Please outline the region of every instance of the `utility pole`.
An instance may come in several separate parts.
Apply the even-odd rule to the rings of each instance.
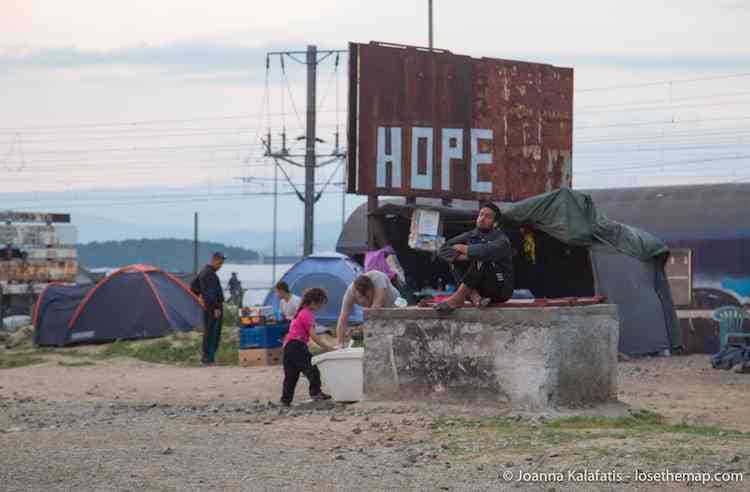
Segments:
[[[428,42],[429,42],[428,46],[431,50],[433,47],[433,0],[428,0],[428,33],[429,38]]]
[[[428,37],[428,46],[431,50],[434,46],[433,45],[433,0],[428,0]],[[448,207],[452,206],[452,198],[442,198],[441,202],[443,206],[447,206]],[[411,203],[415,203],[415,199],[414,201]],[[409,200],[407,197],[407,202]]]
[[[193,273],[197,276],[199,263],[198,256],[198,212],[194,212],[194,233],[193,256],[194,254],[193,263]]]
[[[346,222],[346,191],[347,193],[346,185],[347,179],[346,166],[344,166],[342,173],[343,178],[342,181],[342,185],[341,220],[342,232]]]
[[[316,45],[309,45],[305,51],[268,52],[267,57],[273,56],[288,57],[307,66],[307,104],[306,133],[304,137],[299,137],[306,140],[306,149],[303,155],[291,155],[286,148],[286,134],[282,135],[283,144],[281,152],[273,152],[270,143],[270,131],[266,145],[265,156],[273,158],[277,169],[281,169],[287,181],[293,186],[298,197],[304,204],[304,232],[303,253],[306,257],[314,252],[314,206],[323,192],[315,192],[315,169],[345,157],[345,153],[335,150],[333,154],[327,154],[328,160],[318,163],[317,158],[322,157],[316,154],[316,142],[324,142],[316,136],[316,91],[317,65],[325,59],[335,54],[337,55],[336,61],[338,65],[338,53],[346,53],[346,50],[317,50]],[[305,181],[304,194],[300,192],[280,165],[279,160],[305,169]],[[294,157],[304,157],[304,164],[300,164],[292,159]],[[307,57],[303,61],[296,57],[303,54]]]
[[[304,229],[304,237],[303,256],[307,256],[313,253],[314,229],[314,204],[316,155],[315,151],[316,145],[316,84],[317,62],[317,47],[310,44],[307,49],[307,110],[306,133],[305,176]]]
[[[278,198],[278,166],[274,166],[274,193],[273,216],[273,243],[272,247],[273,251],[272,265],[272,285],[276,286],[276,275],[277,253],[277,220]],[[270,141],[270,134],[269,139]]]

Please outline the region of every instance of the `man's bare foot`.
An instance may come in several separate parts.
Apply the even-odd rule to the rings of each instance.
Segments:
[[[481,307],[482,297],[477,293],[476,293],[469,296],[470,302],[471,302],[473,306],[478,308]]]

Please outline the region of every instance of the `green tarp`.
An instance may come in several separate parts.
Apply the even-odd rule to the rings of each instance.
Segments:
[[[561,189],[513,203],[501,203],[500,207],[504,218],[520,224],[528,224],[567,244],[582,246],[590,246],[596,242],[601,242],[609,245],[621,252],[642,260],[646,260],[669,253],[667,245],[656,237],[637,228],[613,221],[597,210],[590,196],[580,192],[568,189]]]

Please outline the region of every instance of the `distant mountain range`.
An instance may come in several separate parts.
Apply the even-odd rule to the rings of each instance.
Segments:
[[[255,250],[267,255],[272,253],[273,235],[272,231],[254,231],[246,229],[239,229],[234,231],[218,232],[211,236],[212,240]],[[302,228],[291,230],[279,230],[277,234],[277,255],[300,255],[303,249],[304,232]],[[341,223],[316,224],[314,233],[315,251],[334,251],[341,231]]]
[[[121,241],[132,239],[183,239],[192,241],[193,235],[192,227],[171,224],[129,223],[111,219],[76,214],[72,218],[72,224],[78,227],[78,245],[85,245],[92,242]],[[217,230],[199,225],[199,240],[212,242],[242,248],[267,255],[272,254],[273,235],[272,231],[257,231],[249,229]],[[277,234],[277,254],[293,256],[302,254],[303,232],[301,228],[279,230]],[[315,228],[315,251],[334,251],[341,231],[341,222],[317,224]]]
[[[194,256],[193,241],[185,239],[140,239],[136,240],[94,242],[77,245],[79,263],[87,269],[109,267],[119,267],[131,264],[141,263],[156,266],[164,270],[176,272],[188,272],[193,270]],[[258,254],[254,251],[215,242],[200,242],[198,250],[199,267],[205,264],[214,251],[222,251],[232,263],[255,263],[258,259]]]

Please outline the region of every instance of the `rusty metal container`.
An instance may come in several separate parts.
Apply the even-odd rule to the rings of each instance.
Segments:
[[[349,102],[349,192],[366,195],[430,197],[514,201],[548,191],[572,185],[573,70],[544,64],[456,55],[447,51],[372,42],[368,44],[350,43]]]
[[[77,228],[69,224],[70,218],[68,214],[58,214],[15,212],[0,212],[0,294],[5,295],[37,293],[49,282],[74,282],[78,272],[76,244],[77,240]]]

